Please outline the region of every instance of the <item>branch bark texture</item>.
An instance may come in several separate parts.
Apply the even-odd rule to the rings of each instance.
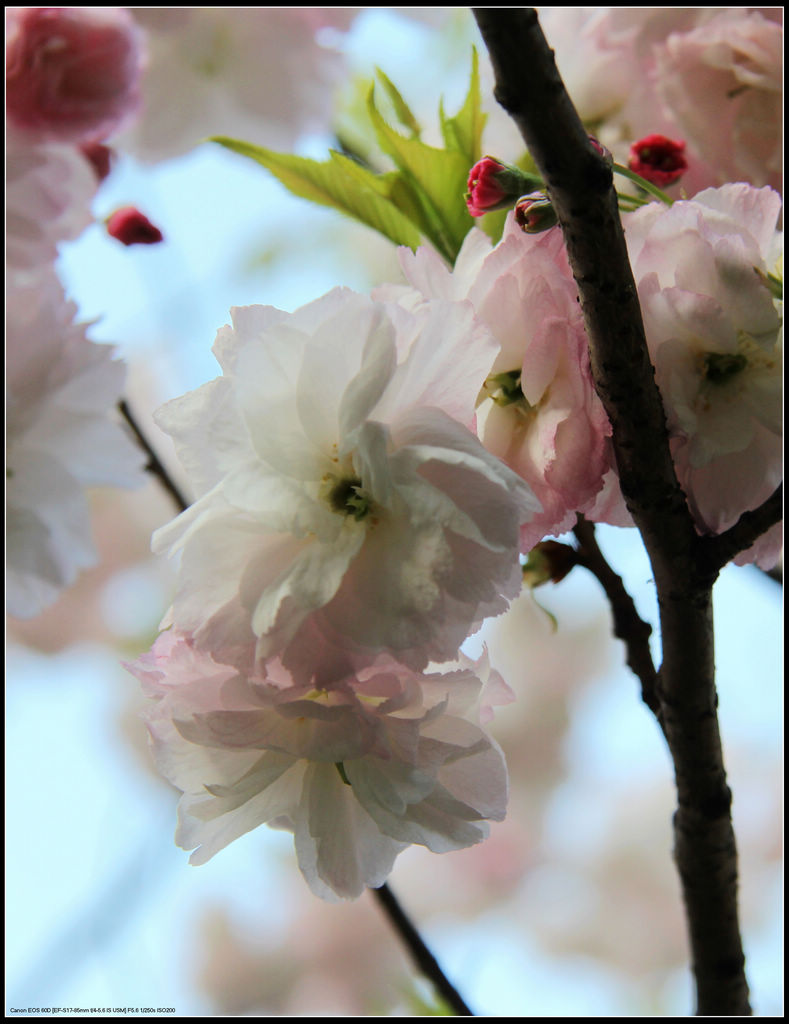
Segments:
[[[648,354],[636,288],[629,264],[610,167],[593,147],[565,89],[533,8],[481,8],[473,9],[495,71],[495,97],[514,120],[545,182],[559,220],[585,319],[595,386],[612,423],[614,448],[621,489],[648,552],[656,584],[660,612],[662,662],[655,685],[657,713],[674,761],[678,805],[674,820],[676,861],[683,889],[699,1015],[748,1015],[750,1010],[737,910],[737,856],[718,725],[714,669],[712,587],[722,563],[714,538],[699,538],[673,467],[663,407]]]

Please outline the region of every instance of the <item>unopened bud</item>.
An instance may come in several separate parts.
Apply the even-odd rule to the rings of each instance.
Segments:
[[[106,220],[107,233],[126,246],[137,244],[153,244],[163,241],[163,236],[160,230],[149,221],[147,217],[134,207],[123,207],[115,212]]]
[[[94,142],[82,144],[79,148],[83,155],[90,164],[99,183],[103,182],[109,174],[115,159],[116,153],[108,146],[101,143]]]
[[[684,153],[686,143],[682,140],[673,140],[658,134],[651,134],[631,144],[628,165],[629,169],[651,183],[662,188],[677,181],[687,169],[688,165]]]
[[[465,198],[469,213],[475,217],[482,216],[486,213],[513,205],[516,199],[528,189],[532,189],[540,184],[540,179],[526,173],[514,166],[503,163],[490,156],[486,156],[475,164],[469,173]]]
[[[515,220],[525,233],[539,233],[547,230],[559,223],[554,207],[544,192],[534,192],[528,195],[524,195],[519,198],[515,206]]]
[[[577,563],[577,551],[569,545],[550,540],[546,540],[537,544],[529,553],[526,561],[522,566],[523,583],[532,589],[549,582],[558,583],[566,576]]]

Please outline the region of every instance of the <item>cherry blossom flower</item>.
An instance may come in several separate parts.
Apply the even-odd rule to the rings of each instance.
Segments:
[[[744,511],[755,508],[768,498],[782,480],[782,314],[763,276],[775,272],[780,242],[775,226],[781,209],[781,198],[771,189],[735,184],[702,191],[691,201],[676,202],[670,209],[653,204],[625,217],[625,232],[642,308],[648,344],[666,411],[675,466],[700,530],[718,533],[733,525]],[[755,556],[764,567],[774,563],[781,542],[778,530],[768,551],[763,542]]]
[[[401,248],[401,264],[412,289],[384,286],[373,294],[392,297],[414,309],[426,298],[469,299],[478,315],[500,344],[500,351],[482,376],[478,430],[482,443],[524,479],[538,497],[543,509],[521,527],[521,550],[526,551],[548,534],[560,534],[574,525],[577,511],[619,525],[631,523],[616,486],[606,506],[598,506],[611,473],[610,425],[592,384],[585,330],[560,232],[526,236],[510,213],[501,242],[494,248],[485,234],[472,229],[451,272],[431,249],[422,246],[415,254]]]
[[[10,125],[29,140],[86,143],[101,141],[113,133],[134,114],[139,102],[139,84],[143,59],[142,33],[127,10],[122,8],[46,8],[29,7],[6,9],[6,107]]]
[[[101,484],[133,486],[142,482],[140,454],[109,415],[123,384],[124,370],[110,346],[95,344],[86,337],[84,326],[73,322],[75,307],[66,300],[52,270],[29,285],[14,287],[7,296],[7,448],[6,452],[7,550],[7,603],[10,614],[27,619],[55,601],[61,590],[75,580],[79,570],[95,564],[85,486]]]
[[[492,704],[513,699],[509,690],[483,659],[475,665],[464,656],[443,673],[415,674],[385,656],[356,676],[338,681],[328,690],[296,685],[277,659],[260,665],[252,676],[216,662],[184,635],[169,630],[160,635],[151,652],[129,666],[154,702],[145,714],[159,770],[182,792],[176,842],[185,849],[195,849],[189,862],[202,865],[236,838],[264,823],[293,831],[299,866],[312,891],[326,899],[352,899],[385,881],[399,852],[414,842],[441,853],[479,843],[488,833],[487,819],[502,820],[506,809],[507,783],[503,754],[479,723],[492,715]]]
[[[343,66],[341,53],[316,41],[316,33],[325,28],[347,29],[358,11],[350,8],[134,8],[134,15],[147,34],[149,60],[142,85],[143,113],[121,140],[122,148],[143,160],[154,161],[181,155],[211,135],[229,135],[278,149],[290,148],[302,132],[326,129],[332,113],[332,89],[339,81]]]
[[[332,681],[386,651],[418,671],[428,662],[452,659],[463,640],[486,616],[502,612],[519,588],[518,529],[539,507],[528,486],[481,446],[471,430],[476,393],[495,352],[495,342],[474,319],[470,304],[432,303],[416,314],[340,288],[291,314],[261,305],[232,309],[232,324],[219,331],[214,350],[225,375],[162,407],[156,420],[172,437],[198,498],[193,506],[154,536],[154,550],[181,551],[180,585],[174,601],[173,622],[223,661],[244,655],[250,635],[258,636],[257,657],[280,655],[299,683]]]

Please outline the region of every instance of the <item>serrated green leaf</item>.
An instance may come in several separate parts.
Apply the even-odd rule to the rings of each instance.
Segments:
[[[461,153],[467,161],[469,170],[481,157],[481,138],[487,115],[482,113],[477,50],[472,48],[472,66],[469,87],[462,109],[453,117],[448,119],[444,113],[442,102],[439,113],[442,132],[447,149]]]
[[[465,156],[456,150],[440,150],[430,146],[417,139],[403,137],[387,123],[376,109],[374,85],[368,96],[368,111],[381,147],[396,164],[419,206],[418,226],[443,256],[453,264],[465,236],[473,225],[464,200],[469,167]]]
[[[380,68],[376,68],[376,73],[381,83],[385,89],[389,97],[396,115],[400,124],[411,132],[412,137],[420,138],[421,128],[413,113],[395,85]]]
[[[388,195],[397,191],[397,182],[391,181],[391,175],[378,176],[338,153],[334,153],[328,161],[322,162],[302,157],[280,153],[242,141],[220,136],[211,140],[258,163],[264,167],[295,195],[338,210],[378,231],[398,245],[408,245],[414,250],[421,242],[419,229]]]

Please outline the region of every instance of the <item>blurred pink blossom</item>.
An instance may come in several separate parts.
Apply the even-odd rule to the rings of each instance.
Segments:
[[[707,187],[740,180],[781,189],[782,116],[781,97],[783,27],[781,8],[555,8],[540,9],[540,20],[551,47],[555,49],[558,68],[580,114],[620,163],[626,163],[631,143],[652,132],[686,139],[688,167],[681,185],[689,195]]]
[[[485,660],[476,665],[463,657],[445,673],[417,675],[385,656],[354,677],[339,681],[328,690],[296,685],[277,659],[260,666],[254,676],[243,676],[197,649],[189,637],[170,630],[161,634],[151,652],[129,667],[155,702],[146,714],[159,770],[184,794],[179,808],[178,845],[194,851],[190,862],[201,865],[239,836],[263,823],[293,831],[299,866],[314,893],[329,900],[357,898],[366,887],[383,885],[399,852],[413,842],[440,853],[469,846],[487,837],[486,819],[502,820],[506,809],[506,770],[500,748],[480,728],[480,703],[512,699],[501,680],[493,674],[491,694],[485,699],[482,678],[490,674]]]
[[[7,601],[10,614],[29,618],[54,601],[62,589],[74,581],[79,570],[95,563],[85,487],[98,484],[133,486],[142,482],[141,455],[110,414],[119,396],[126,370],[109,346],[95,344],[86,337],[84,325],[74,323],[75,307],[67,301],[53,271],[41,273],[34,284],[12,288],[7,296],[7,488]]]
[[[10,126],[30,140],[87,143],[103,140],[118,130],[135,112],[139,103],[139,84],[143,59],[143,35],[126,8],[45,8],[9,8],[6,12],[6,107]]]
[[[343,59],[339,51],[319,42],[315,34],[326,28],[347,30],[359,9],[350,8],[294,8],[254,7],[246,8],[131,8],[147,35],[149,61],[142,84],[143,109],[140,117],[123,136],[121,147],[141,159],[151,162],[178,156],[212,135],[227,135],[275,148],[291,148],[302,132],[327,130],[332,114],[332,91],[342,77]]]
[[[671,34],[657,50],[655,78],[659,95],[670,115],[704,161],[716,170],[717,183],[745,181],[758,186],[769,185],[780,192],[783,179],[783,26],[753,10],[731,9],[721,12],[692,31]]]
[[[97,181],[89,163],[80,151],[71,146],[52,143],[29,145],[12,136],[8,140],[6,159],[6,267],[14,275],[53,263],[58,254],[58,244],[77,237],[93,220],[90,205],[97,188]]]

